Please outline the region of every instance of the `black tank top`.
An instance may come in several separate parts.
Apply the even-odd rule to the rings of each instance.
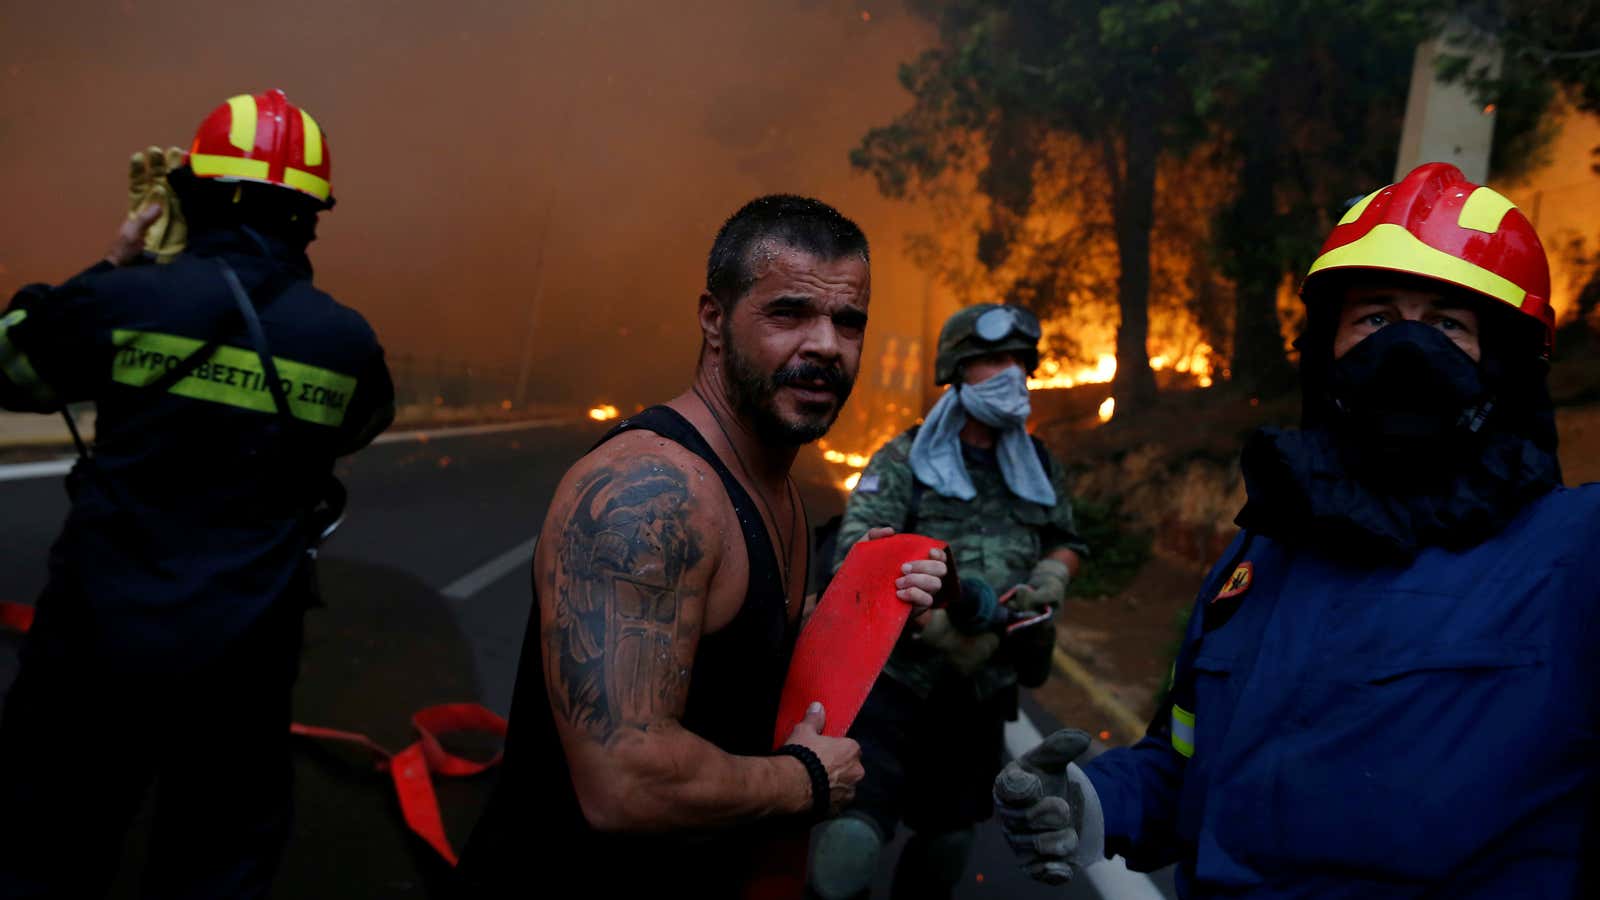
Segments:
[[[606,891],[642,888],[683,888],[695,897],[734,896],[762,828],[733,829],[698,835],[621,835],[596,832],[582,815],[546,693],[536,579],[533,609],[525,636],[515,687],[504,759],[496,788],[463,853],[459,869],[465,897],[566,896],[563,890]],[[797,630],[790,626],[778,557],[755,502],[694,427],[675,410],[657,405],[617,424],[595,447],[627,431],[647,430],[681,445],[707,462],[719,474],[743,532],[750,574],[744,604],[731,622],[699,641],[682,725],[734,756],[770,753],[780,696]]]

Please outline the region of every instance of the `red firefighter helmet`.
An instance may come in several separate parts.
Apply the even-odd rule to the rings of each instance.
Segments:
[[[189,166],[196,177],[262,183],[295,190],[331,207],[331,158],[323,132],[309,113],[289,103],[283,90],[273,89],[256,96],[236,95],[215,109],[199,126],[189,153]]]
[[[1301,291],[1304,298],[1323,273],[1339,270],[1375,270],[1401,272],[1445,282],[1507,305],[1536,320],[1543,328],[1546,353],[1553,342],[1554,326],[1548,260],[1538,236],[1530,222],[1507,198],[1490,188],[1473,184],[1454,166],[1444,163],[1427,163],[1407,174],[1401,181],[1369,194],[1349,209],[1332,232],[1309,270]]]

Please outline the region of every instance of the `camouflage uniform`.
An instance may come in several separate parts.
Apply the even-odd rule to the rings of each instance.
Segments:
[[[1004,722],[1016,716],[1020,664],[1025,682],[1046,677],[1055,630],[1047,623],[1021,629],[1003,641],[990,632],[966,637],[950,628],[938,640],[922,641],[917,626],[908,626],[849,733],[860,743],[866,775],[847,814],[829,821],[814,835],[808,883],[814,895],[829,900],[867,896],[880,853],[902,821],[916,833],[901,850],[892,896],[929,900],[950,896],[970,858],[975,824],[992,814],[992,782],[1004,762]],[[916,429],[898,435],[872,457],[849,500],[837,535],[832,570],[837,570],[851,546],[876,526],[938,538],[950,544],[959,577],[983,580],[999,595],[1029,580],[1041,558],[1060,549],[1088,552],[1076,533],[1063,467],[1046,453],[1040,456],[1058,502],[1049,506],[1019,498],[1006,483],[995,450],[961,445],[962,460],[976,495],[969,501],[946,497],[916,481],[909,461]],[[937,384],[957,382],[963,360],[995,352],[1012,352],[1029,371],[1037,364],[1038,321],[1025,311],[986,303],[956,312],[942,329],[935,365]]]
[[[999,595],[1028,579],[1032,566],[1049,553],[1066,547],[1086,556],[1087,548],[1077,535],[1063,467],[1050,455],[1047,470],[1059,501],[1053,509],[1015,497],[1007,488],[992,452],[964,445],[961,451],[978,496],[970,502],[942,496],[929,489],[914,490],[909,455],[914,432],[908,429],[873,455],[849,501],[840,528],[833,565],[836,570],[851,546],[873,527],[890,526],[901,532],[913,524],[915,532],[950,543],[958,575],[984,579]],[[969,676],[963,676],[946,659],[943,653],[908,636],[899,642],[884,671],[926,700],[938,686],[942,691],[965,689],[973,699],[986,699],[1017,683],[1016,671],[1002,651]],[[918,509],[910,509],[914,493]]]

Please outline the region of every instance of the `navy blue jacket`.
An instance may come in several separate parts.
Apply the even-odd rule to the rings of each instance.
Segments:
[[[261,246],[240,230],[195,234],[187,251],[170,265],[96,266],[60,286],[24,287],[0,321],[0,406],[47,413],[67,402],[93,401],[98,409],[92,461],[80,461],[68,481],[72,510],[51,555],[50,578],[35,627],[108,658],[145,666],[184,665],[210,658],[302,578],[311,539],[310,510],[328,492],[335,458],[368,444],[393,418],[393,387],[376,336],[362,317],[311,285],[311,266],[302,251],[271,241]],[[227,260],[253,299],[292,414],[279,414],[218,259]],[[157,380],[210,340],[220,346],[190,374],[165,388]]]
[[[1237,539],[1207,580],[1194,608],[1173,677],[1171,697],[1139,744],[1105,753],[1085,767],[1104,807],[1110,852],[1145,870],[1177,862],[1181,897],[1572,897],[1588,851],[1600,744],[1600,485],[1557,490],[1528,505],[1502,533],[1464,552],[1427,548],[1409,565],[1368,568],[1247,533]]]

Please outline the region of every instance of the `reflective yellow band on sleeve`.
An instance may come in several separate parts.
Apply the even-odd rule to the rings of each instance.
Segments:
[[[8,381],[23,391],[31,401],[41,406],[53,406],[59,404],[54,391],[40,379],[28,356],[15,345],[9,332],[12,328],[26,320],[28,311],[18,308],[0,318],[0,371]]]
[[[256,352],[224,345],[168,390],[170,394],[266,413],[276,413],[276,406]],[[273,360],[283,384],[284,393],[293,417],[310,423],[335,427],[342,424],[358,379],[334,371],[274,356]],[[134,387],[147,387],[203,346],[203,340],[159,333],[119,330],[113,332],[114,354],[112,381]]]
[[[1194,752],[1194,741],[1195,715],[1191,712],[1185,710],[1174,703],[1172,707],[1171,720],[1171,742],[1173,747],[1178,753],[1186,758],[1192,757]]]

